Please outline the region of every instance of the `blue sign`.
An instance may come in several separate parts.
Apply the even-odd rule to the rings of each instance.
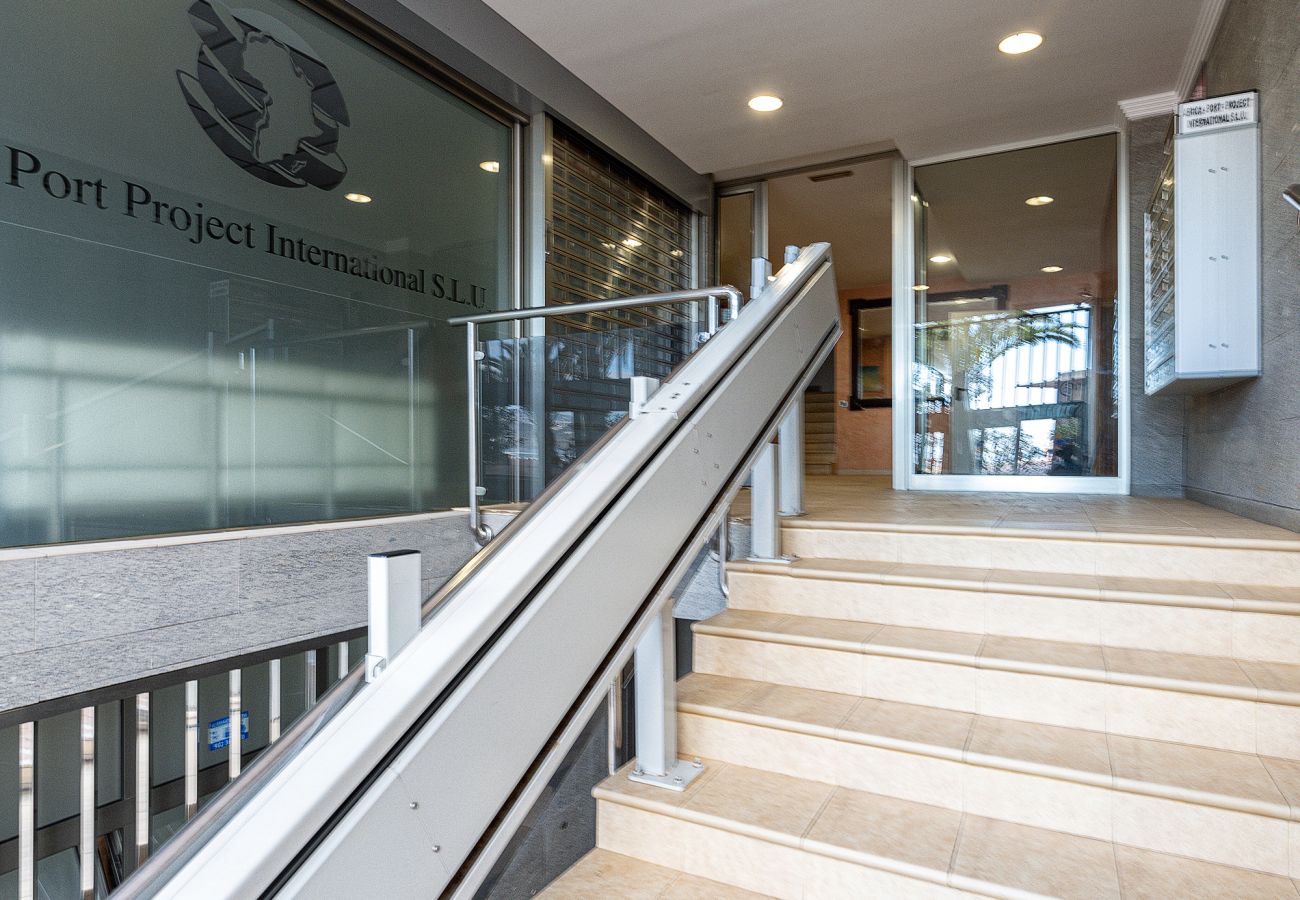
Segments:
[[[209,751],[214,751],[228,747],[230,743],[230,718],[228,715],[210,722],[207,730]],[[249,713],[241,710],[241,741],[247,741],[249,737]]]

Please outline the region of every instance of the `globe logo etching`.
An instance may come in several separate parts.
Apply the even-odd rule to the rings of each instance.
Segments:
[[[304,40],[282,23],[253,11],[234,13],[212,0],[198,0],[187,11],[200,42],[195,73],[177,71],[178,82],[193,114],[210,139],[230,159],[256,178],[283,187],[313,186],[330,191],[342,181],[348,169],[337,151],[340,130],[350,124],[343,96],[328,66],[315,58]]]

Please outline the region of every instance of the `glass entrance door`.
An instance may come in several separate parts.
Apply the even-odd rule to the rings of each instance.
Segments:
[[[910,486],[935,489],[1119,491],[1119,349],[1117,221],[1117,137],[1097,137],[915,168],[912,201],[914,244],[912,403],[914,435]]]

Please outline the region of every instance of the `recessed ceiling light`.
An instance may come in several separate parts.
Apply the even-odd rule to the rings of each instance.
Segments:
[[[783,100],[773,95],[758,95],[751,98],[748,102],[748,106],[755,111],[766,112],[770,112],[780,109],[783,105]]]
[[[1020,32],[1004,38],[998,45],[998,49],[1004,53],[1011,55],[1023,54],[1039,47],[1043,41],[1042,35],[1034,32]]]
[[[1173,186],[1174,182],[1174,178],[1167,178],[1163,180],[1163,186],[1169,187]]]
[[[372,197],[365,194],[353,192],[349,192],[344,195],[344,198],[349,201],[356,203],[365,204],[372,202]]]
[[[479,167],[483,170],[492,173],[499,173],[500,169],[500,161],[492,160],[480,162]]]
[[[681,258],[685,255],[684,251],[681,249],[672,249],[670,256]]]
[[[915,291],[925,291],[929,289],[929,286],[925,284],[916,284],[911,288]]]
[[[1058,265],[1051,265],[1042,267],[1041,271],[1045,273],[1054,274],[1063,271],[1063,267]]]
[[[939,254],[929,258],[930,262],[938,264],[943,264],[951,262],[953,258],[947,255]]]
[[[642,245],[641,241],[633,237],[628,237],[621,242],[626,247],[634,249]]]
[[[1054,202],[1054,198],[1050,196],[1042,195],[1031,197],[1025,200],[1026,205],[1029,205],[1035,207],[1045,206]]]

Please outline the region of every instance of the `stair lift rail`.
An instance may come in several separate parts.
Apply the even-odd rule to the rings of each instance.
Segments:
[[[479,483],[479,428],[478,363],[483,357],[478,340],[478,327],[485,325],[626,309],[633,309],[707,301],[708,329],[706,333],[711,337],[721,325],[720,305],[724,298],[728,305],[729,319],[734,320],[739,313],[744,294],[732,286],[715,287],[607,300],[510,310],[450,318],[448,324],[466,326],[467,352],[467,379],[469,506],[470,527],[479,545],[486,544],[494,536],[491,527],[483,522],[479,500],[482,489]]]
[[[702,347],[581,461],[569,469],[427,602],[431,615],[403,652],[259,782],[257,791],[227,804],[228,815],[162,873],[146,866],[124,888],[130,896],[240,898],[280,895],[317,897],[469,895],[481,881],[529,803],[607,691],[634,644],[671,617],[671,590],[724,519],[732,494],[758,460],[770,459],[771,478],[753,477],[776,500],[774,437],[841,333],[829,244],[807,247],[738,318]],[[675,706],[669,674],[657,698],[664,714]],[[676,757],[672,741],[662,738],[660,752]]]

